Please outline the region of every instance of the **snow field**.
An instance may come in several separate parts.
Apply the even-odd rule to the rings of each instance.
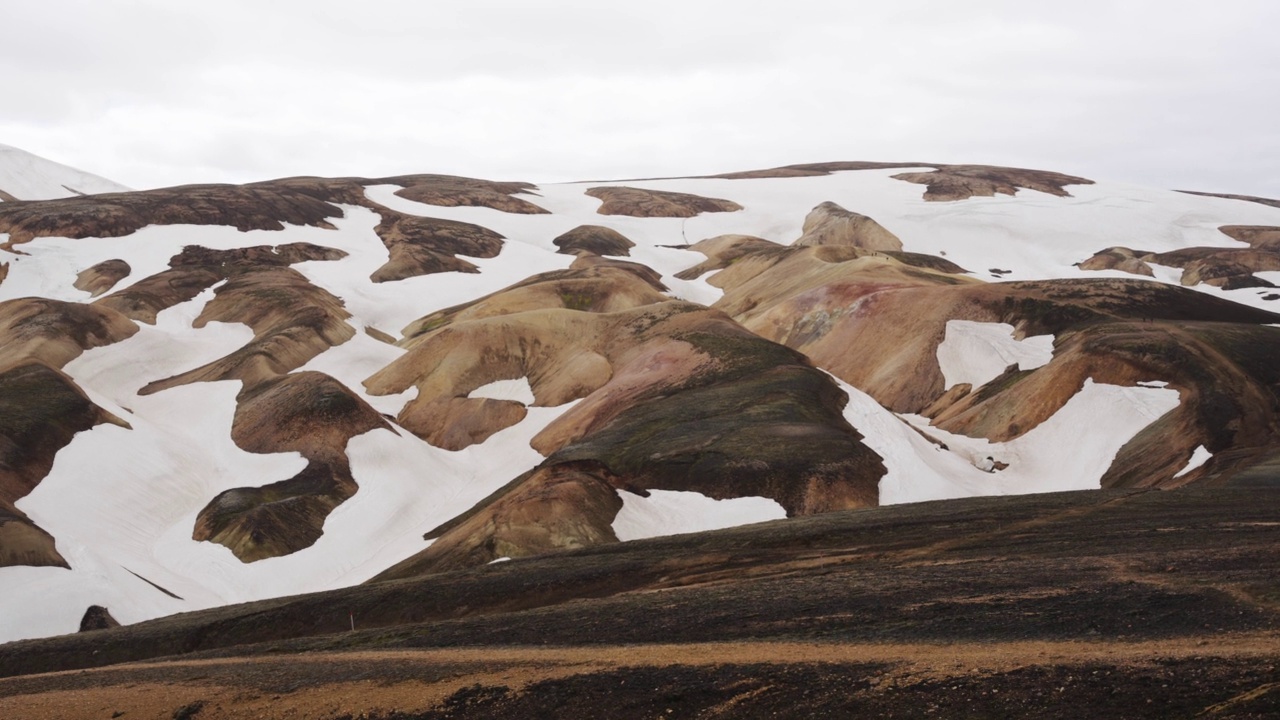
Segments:
[[[1008,366],[1015,364],[1022,370],[1036,369],[1052,360],[1054,336],[1050,335],[1029,337],[1022,340],[1014,339],[1014,326],[1004,323],[984,323],[950,319],[946,325],[946,335],[937,350],[937,358],[948,389],[960,383],[969,383],[976,389],[1003,373]]]

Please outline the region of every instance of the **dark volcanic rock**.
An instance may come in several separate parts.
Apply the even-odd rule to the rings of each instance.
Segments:
[[[82,633],[97,630],[101,630],[120,627],[120,623],[112,617],[107,608],[102,606],[94,605],[90,605],[81,620],[78,632]]]
[[[595,225],[581,225],[555,238],[552,242],[559,248],[558,252],[565,254],[573,254],[583,251],[603,256],[629,256],[629,248],[636,246],[633,242],[617,231],[607,227]]]
[[[192,540],[216,542],[229,548],[241,561],[246,563],[289,554],[313,545],[322,536],[324,521],[334,508],[356,493],[357,486],[345,462],[323,463],[313,461],[295,477],[260,487],[238,488],[219,493],[199,514],[192,536]]]
[[[248,562],[289,554],[310,546],[322,535],[324,522],[332,510],[358,491],[344,451],[350,438],[377,428],[391,429],[380,414],[338,381],[319,372],[299,372],[260,383],[240,393],[231,438],[245,451],[260,453],[299,452],[310,462],[296,477],[259,487],[238,488],[222,492],[199,512],[192,537],[196,540],[217,542],[229,548],[241,561]]]

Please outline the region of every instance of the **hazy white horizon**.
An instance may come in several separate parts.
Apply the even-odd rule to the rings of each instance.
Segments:
[[[996,0],[960,4],[926,0],[870,4],[809,0],[746,10],[740,3],[659,1],[625,6],[562,0],[534,4],[492,0],[448,5],[379,0],[356,6],[331,0],[209,3],[17,1],[4,6],[8,39],[0,51],[9,96],[0,114],[0,141],[136,188],[199,182],[244,182],[293,175],[377,175],[435,172],[538,182],[702,174],[836,160],[967,162],[1024,166],[1169,188],[1280,197],[1280,50],[1270,35],[1280,22],[1280,5],[1266,0],[1077,2],[1065,7]]]

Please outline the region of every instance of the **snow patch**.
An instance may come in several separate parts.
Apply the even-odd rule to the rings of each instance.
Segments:
[[[868,395],[837,379],[850,398],[844,413],[847,420],[864,436],[864,443],[883,458],[888,471],[879,483],[881,505],[976,496],[1024,494],[1100,488],[1100,481],[1120,448],[1149,424],[1179,405],[1179,393],[1173,389],[1124,387],[1087,381],[1059,412],[1023,436],[1001,444],[954,434],[930,426],[927,418],[910,415],[898,416],[879,405]],[[1010,465],[1004,471],[986,472],[977,466],[988,456]],[[925,435],[947,446],[947,450],[930,441]]]
[[[54,162],[12,146],[0,144],[0,189],[20,200],[32,201],[65,198],[79,195],[130,191],[129,187],[60,163]]]
[[[717,500],[696,492],[657,490],[651,490],[648,498],[628,492],[618,491],[624,505],[611,525],[619,540],[625,541],[718,529],[785,518],[786,513],[782,506],[772,499],[760,497],[746,497]]]
[[[1014,338],[1014,327],[1006,323],[989,323],[960,320],[948,320],[945,337],[938,347],[937,357],[947,388],[962,383],[969,383],[976,389],[1003,373],[1008,366],[1016,364],[1021,371],[1040,367],[1052,360],[1054,335],[1035,336],[1020,340]]]
[[[1192,455],[1183,469],[1174,476],[1175,479],[1179,478],[1202,466],[1212,457],[1212,454],[1205,446],[1201,445],[1194,450]]]
[[[509,400],[519,402],[527,406],[534,404],[535,398],[527,376],[516,379],[497,380],[477,388],[468,394],[467,398],[485,398],[501,400]]]

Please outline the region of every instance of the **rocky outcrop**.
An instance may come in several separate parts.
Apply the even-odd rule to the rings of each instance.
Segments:
[[[1218,228],[1221,232],[1238,241],[1246,243],[1256,250],[1262,250],[1280,252],[1280,227],[1268,226],[1251,226],[1229,225]],[[1275,201],[1278,205],[1280,208],[1280,201]]]
[[[1223,226],[1220,231],[1236,240],[1249,244],[1250,248],[1229,248],[1201,246],[1160,253],[1118,247],[1106,248],[1078,265],[1083,270],[1115,269],[1134,274],[1153,276],[1152,263],[1180,268],[1184,271],[1179,281],[1184,285],[1191,286],[1204,283],[1230,290],[1251,287],[1275,287],[1272,283],[1256,276],[1257,272],[1280,270],[1280,228],[1265,226]]]
[[[802,230],[802,236],[793,243],[794,247],[825,246],[854,247],[872,251],[903,251],[903,246],[899,239],[874,220],[864,215],[848,211],[834,202],[827,201],[818,205],[806,216]]]
[[[1009,373],[949,407],[935,418],[935,424],[950,431],[1005,440],[1046,419],[1070,398],[1088,377],[1097,382],[1128,386],[1156,378],[1179,391],[1180,405],[1154,423],[1123,447],[1102,479],[1103,487],[1176,487],[1213,475],[1227,478],[1280,448],[1277,384],[1280,374],[1262,358],[1280,350],[1280,330],[1247,323],[1154,319],[1086,325],[1060,334],[1051,363],[1034,371]],[[1198,446],[1205,446],[1215,456],[1206,466],[1178,476]]]
[[[757,237],[737,234],[728,234],[705,239],[684,248],[707,256],[707,260],[697,265],[677,273],[675,277],[686,280],[694,280],[709,272],[724,269],[745,256],[752,256],[758,258],[786,254],[785,246]]]
[[[1151,267],[1147,264],[1146,259],[1155,254],[1148,251],[1131,249],[1117,246],[1101,251],[1077,265],[1083,270],[1096,271],[1114,269],[1133,274],[1154,277],[1154,273]]]
[[[618,541],[610,524],[623,505],[617,491],[596,473],[574,469],[571,465],[535,470],[518,479],[511,490],[474,509],[447,527],[428,533],[428,538],[438,538],[428,549],[395,565],[373,578],[372,582],[421,576],[453,569],[482,565],[500,558],[521,557]]]
[[[1191,286],[1203,283],[1227,289],[1235,289],[1253,287],[1275,287],[1273,283],[1255,276],[1255,272],[1280,270],[1280,251],[1247,249],[1199,247],[1152,255],[1144,260],[1163,265],[1183,268],[1183,273],[1179,281],[1184,285]]]
[[[1064,189],[1068,185],[1094,184],[1091,180],[1054,172],[1014,168],[974,165],[939,165],[935,171],[924,173],[904,173],[892,176],[896,179],[927,186],[924,195],[925,201],[955,201],[968,199],[972,197],[991,197],[997,194],[1014,196],[1019,189],[1028,189],[1062,197],[1071,195]]]
[[[625,271],[640,279],[652,288],[660,292],[666,292],[668,289],[662,281],[662,275],[648,266],[636,262],[626,261],[601,256],[589,253],[579,253],[578,257],[571,264],[569,269],[577,271],[583,271],[595,268],[608,268]]]
[[[603,256],[629,256],[630,248],[636,246],[633,242],[617,231],[607,227],[596,225],[581,225],[559,236],[553,240],[560,253],[573,255],[582,252]]]
[[[170,269],[145,278],[96,301],[96,305],[113,309],[136,321],[154,325],[159,312],[192,299],[214,285],[234,275],[240,275],[265,268],[281,268],[298,262],[339,260],[347,255],[343,251],[306,243],[291,243],[279,246],[257,246],[227,250],[214,250],[200,246],[188,246],[169,260]]]
[[[95,605],[91,605],[87,609],[80,622],[78,632],[86,632],[120,627],[120,623],[112,616],[106,607]]]
[[[512,286],[470,302],[441,310],[421,318],[403,329],[401,345],[410,347],[424,336],[452,324],[540,309],[564,309],[596,313],[620,311],[669,300],[661,292],[666,289],[660,282],[660,276],[645,266],[616,261],[600,262],[598,258],[579,258],[569,269],[534,275]]]
[[[324,521],[334,508],[356,493],[357,486],[347,466],[312,462],[296,477],[259,487],[237,488],[220,493],[199,512],[192,536],[194,540],[215,542],[228,548],[243,562],[247,563],[288,554],[312,546],[322,536]]]
[[[520,422],[526,415],[525,406],[517,401],[468,397],[472,391],[493,381],[528,377],[538,405],[558,405],[583,396],[607,381],[611,373],[610,360],[599,352],[603,334],[614,332],[612,324],[592,315],[615,314],[668,301],[645,273],[610,264],[576,264],[571,269],[537,275],[487,297],[426,316],[404,329],[402,343],[410,352],[364,382],[372,394],[397,393],[416,385],[419,395],[404,406],[397,419],[402,426],[440,448],[458,450],[484,441],[494,433]],[[474,364],[475,357],[484,357],[484,363]]]
[[[620,215],[636,217],[659,217],[682,218],[694,217],[702,213],[731,212],[742,210],[742,206],[732,201],[683,193],[616,186],[608,187],[594,187],[586,190],[586,194],[604,201],[596,213],[603,215]]]
[[[469,223],[414,216],[381,208],[382,221],[375,229],[388,249],[390,259],[369,277],[376,283],[388,282],[439,272],[479,272],[477,266],[456,256],[461,255],[482,258],[492,258],[498,255],[502,247],[503,237],[494,231]]]
[[[1264,326],[1280,319],[1278,315],[1158,283],[1116,280],[1066,280],[988,284],[860,255],[850,248],[845,259],[832,255],[833,247],[744,255],[709,281],[726,291],[718,306],[760,335],[804,352],[813,362],[861,389],[892,411],[930,414],[938,428],[1002,442],[1023,435],[1057,413],[1090,377],[1097,382],[1131,386],[1146,380],[1164,380],[1180,392],[1183,401],[1175,412],[1149,427],[1122,450],[1103,480],[1105,486],[1174,486],[1214,473],[1235,472],[1280,444],[1274,380],[1255,358],[1280,340],[1280,331]],[[1057,339],[1052,362],[1034,371],[1014,370],[972,391],[947,394],[936,353],[950,319],[1013,324],[1019,337],[1052,333]],[[1179,478],[1174,478],[1200,444],[1225,458]]]
[[[228,277],[192,324],[198,329],[213,321],[244,323],[254,331],[255,337],[250,343],[226,356],[205,365],[169,378],[149,383],[138,392],[148,394],[187,383],[234,379],[244,380],[247,387],[286,374],[303,365],[328,348],[341,344],[354,337],[356,330],[345,321],[350,317],[339,298],[312,284],[301,274],[291,268],[269,266],[246,271]]]
[[[415,572],[435,571],[585,542],[611,540],[605,531],[618,506],[591,500],[587,517],[575,515],[562,495],[597,497],[602,486],[641,493],[651,489],[691,490],[716,498],[760,496],[773,498],[794,515],[876,505],[884,464],[842,417],[845,394],[800,354],[753,336],[718,312],[687,303],[669,301],[614,313],[590,314],[559,309],[527,311],[451,325],[413,345],[403,357],[365,383],[372,393],[397,392],[416,383],[420,399],[461,396],[468,387],[504,377],[527,377],[540,406],[582,400],[536,436],[531,444],[548,459],[536,470],[497,493],[465,520],[444,530],[430,549],[404,566]],[[514,507],[542,508],[530,517]]]
[[[0,499],[0,568],[18,566],[70,568],[69,564],[57,550],[54,538],[31,521],[28,517],[9,502]]]
[[[74,284],[74,288],[89,292],[94,298],[108,291],[130,274],[131,269],[127,262],[121,259],[110,259],[97,264],[80,272]]]
[[[323,533],[324,522],[331,511],[359,490],[352,476],[344,447],[351,438],[377,428],[392,429],[379,413],[335,379],[318,372],[300,372],[262,382],[239,393],[231,437],[240,448],[255,453],[299,452],[309,463],[296,477],[259,487],[236,488],[219,494],[199,512],[192,537],[196,540],[216,542],[229,548],[243,563],[289,554],[313,545]]]
[[[546,210],[525,199],[513,197],[517,194],[536,194],[536,185],[523,182],[499,182],[454,176],[434,175],[411,175],[362,181],[362,185],[383,183],[405,185],[402,189],[396,191],[396,195],[416,202],[447,207],[467,206],[484,207],[516,214],[547,214]]]
[[[39,298],[21,298],[0,303],[0,371],[17,365],[34,362],[59,369],[88,349],[112,344],[128,338],[138,331],[137,325],[113,310],[93,306]]]

